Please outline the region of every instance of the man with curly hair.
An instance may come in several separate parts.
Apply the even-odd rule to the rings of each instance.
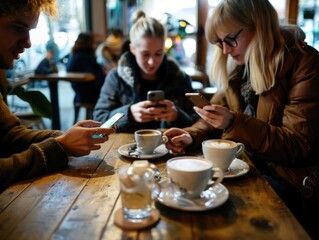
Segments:
[[[14,115],[10,111],[6,105],[1,94],[0,96],[0,192],[13,183],[22,179],[31,178],[66,167],[69,159],[68,156],[81,156],[89,154],[93,150],[100,149],[102,143],[108,140],[108,135],[114,132],[114,128],[100,128],[100,122],[89,120],[78,122],[65,133],[53,130],[35,130],[27,129],[20,124],[20,120]],[[14,59],[18,59],[25,48],[30,48],[31,46],[29,31],[37,26],[40,13],[43,12],[50,16],[56,16],[56,0],[0,0],[0,68],[12,68]],[[102,134],[101,138],[92,138],[92,134]]]

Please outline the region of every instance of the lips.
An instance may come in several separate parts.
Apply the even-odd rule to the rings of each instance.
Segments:
[[[240,55],[232,55],[232,58],[235,59],[239,58]]]
[[[25,51],[16,51],[12,53],[14,54],[13,55],[14,59],[19,59],[20,58],[20,54],[21,54]]]

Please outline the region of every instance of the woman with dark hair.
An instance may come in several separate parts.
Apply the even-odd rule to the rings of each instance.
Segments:
[[[96,76],[94,81],[82,83],[72,83],[72,87],[75,92],[75,96],[74,101],[76,114],[78,110],[77,106],[81,105],[88,106],[90,105],[94,107],[96,103],[99,96],[100,90],[104,82],[105,76],[106,76],[101,66],[97,63],[95,54],[96,46],[93,34],[89,33],[80,33],[78,36],[72,49],[71,55],[68,62],[67,67],[67,72],[76,72],[91,73]],[[75,121],[77,120],[77,115]]]

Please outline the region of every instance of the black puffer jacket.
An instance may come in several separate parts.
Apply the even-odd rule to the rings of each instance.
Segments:
[[[154,129],[158,128],[181,127],[189,126],[198,118],[197,114],[193,111],[193,105],[185,96],[185,92],[193,92],[191,81],[188,75],[181,71],[179,67],[174,61],[169,59],[165,56],[163,61],[158,71],[160,80],[154,89],[147,89],[150,90],[161,90],[165,91],[165,98],[171,100],[175,105],[179,112],[178,119],[174,122],[158,122],[154,121],[146,123],[139,123],[134,121],[130,116],[130,106],[135,103],[146,100],[145,91],[141,91],[141,87],[140,70],[136,62],[135,58],[136,57],[129,52],[127,52],[121,56],[118,67],[110,71],[107,76],[104,84],[101,90],[99,99],[94,110],[94,119],[103,122],[117,113],[122,111],[126,116],[117,126],[117,132],[133,132],[138,129],[144,129],[149,128]]]

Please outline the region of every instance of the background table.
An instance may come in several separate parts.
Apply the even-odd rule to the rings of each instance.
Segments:
[[[67,72],[57,72],[59,73],[43,74],[35,74],[28,77],[29,81],[40,81],[44,80],[48,81],[48,83],[50,91],[50,97],[52,109],[52,129],[60,130],[61,129],[60,120],[60,114],[58,96],[58,81],[64,80],[62,81],[77,82],[83,82],[92,81],[96,78],[93,74],[89,73]]]
[[[117,149],[121,146],[133,141],[133,134],[112,134],[109,141],[103,144],[101,150],[92,152],[89,156],[72,159],[68,169],[38,178],[17,183],[0,194],[0,239],[7,239],[93,239],[104,239],[108,240],[125,239],[181,239],[185,240],[192,239],[259,239],[273,239],[306,240],[310,238],[302,227],[283,203],[267,182],[254,167],[248,158],[244,154],[242,159],[249,163],[251,170],[246,175],[236,178],[223,180],[223,185],[227,187],[230,193],[229,199],[220,207],[204,212],[186,212],[167,207],[159,203],[154,204],[161,213],[161,218],[157,225],[152,228],[138,231],[125,231],[117,227],[114,223],[114,212],[121,207],[117,170],[122,166],[131,164],[133,160],[118,156]],[[165,161],[173,156],[168,154],[165,158],[151,160],[160,170],[161,174],[165,175]],[[202,155],[198,153],[190,153],[187,155]]]

